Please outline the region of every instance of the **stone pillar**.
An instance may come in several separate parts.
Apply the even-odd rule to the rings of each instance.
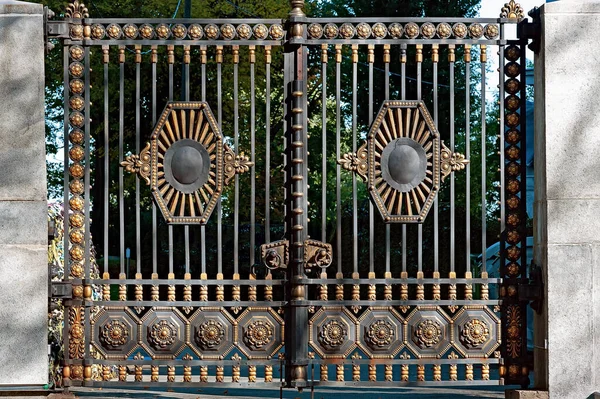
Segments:
[[[47,230],[46,171],[45,158],[43,5],[9,0],[0,0],[0,278],[0,389],[10,387],[45,385],[48,379],[47,328]]]
[[[597,50],[598,36],[594,33],[600,22],[600,1],[557,1],[541,6],[541,49],[535,60],[535,256],[535,262],[544,268],[545,302],[543,315],[536,317],[535,383],[537,388],[549,391],[550,398],[587,398],[600,388],[600,288],[600,158],[597,153],[600,142],[600,54]]]

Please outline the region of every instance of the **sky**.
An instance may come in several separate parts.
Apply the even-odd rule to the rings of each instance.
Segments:
[[[479,17],[484,18],[494,18],[498,17],[504,4],[510,0],[482,0],[479,13]],[[487,74],[487,101],[493,101],[493,96],[497,92],[497,88],[499,77],[498,73]],[[521,5],[526,15],[532,9],[536,6],[540,6],[546,2],[543,0],[517,0]],[[498,58],[496,54],[498,50],[496,46],[494,46],[488,50],[488,62],[490,65],[493,72],[498,68]],[[527,50],[527,58],[533,61],[533,53],[529,50]],[[507,30],[506,34],[515,35],[514,31],[510,34]],[[516,38],[516,36],[509,37],[506,38]]]

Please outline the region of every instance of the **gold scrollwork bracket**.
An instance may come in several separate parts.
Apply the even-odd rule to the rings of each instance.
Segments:
[[[343,155],[343,157],[336,162],[342,166],[342,168],[357,174],[365,183],[368,179],[367,175],[368,169],[368,157],[367,142],[360,147],[356,153],[348,153]]]
[[[151,184],[150,178],[151,168],[151,146],[148,142],[146,146],[138,155],[133,154],[126,157],[124,161],[119,164],[124,167],[127,172],[137,174],[146,181],[147,185]]]
[[[510,0],[510,2],[504,4],[501,10],[500,18],[517,19],[524,18],[524,11],[521,5],[514,0]]]
[[[466,166],[470,161],[466,159],[464,155],[457,152],[453,152],[448,148],[445,145],[442,140],[442,147],[440,160],[441,168],[441,178],[443,182],[448,175],[453,172],[457,171],[464,170]]]
[[[228,185],[235,175],[240,175],[249,171],[250,167],[254,166],[254,162],[250,161],[250,158],[241,151],[238,156],[230,147],[225,144],[224,147],[224,163],[225,185]]]
[[[309,239],[304,241],[304,255],[305,271],[310,272],[314,267],[325,269],[331,265],[333,258],[332,245],[314,240]],[[285,240],[281,240],[266,244],[261,245],[261,257],[265,266],[270,270],[283,269],[287,269],[289,262],[289,241]]]

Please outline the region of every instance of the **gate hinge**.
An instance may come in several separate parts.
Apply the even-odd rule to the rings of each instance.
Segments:
[[[44,40],[46,48],[46,53],[48,53],[54,48],[54,44],[49,39],[69,39],[69,24],[65,21],[51,21],[51,19],[55,17],[55,13],[50,9],[48,7],[44,7],[44,33],[45,37]]]
[[[319,268],[324,269],[331,265],[332,261],[332,248],[331,244],[324,243],[316,240],[308,239],[304,241],[304,269],[308,273],[314,268]],[[289,240],[281,240],[266,244],[261,245],[261,257],[265,266],[270,270],[283,269],[287,269],[289,262]]]
[[[72,282],[68,281],[50,281],[49,292],[49,297],[55,299],[73,299]]]
[[[531,41],[528,45],[528,48],[536,54],[538,54],[540,49],[541,27],[540,9],[538,7],[534,7],[528,14],[532,19],[531,23],[526,19],[519,23],[518,32],[519,38]]]
[[[541,314],[544,297],[544,287],[542,277],[542,271],[540,267],[532,262],[530,266],[529,279],[529,284],[519,284],[519,300],[524,301],[529,301],[531,308],[535,310],[537,314]]]

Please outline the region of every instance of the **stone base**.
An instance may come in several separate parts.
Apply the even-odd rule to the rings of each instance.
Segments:
[[[507,390],[505,393],[505,398],[508,399],[548,399],[550,394],[546,391],[525,390]]]

